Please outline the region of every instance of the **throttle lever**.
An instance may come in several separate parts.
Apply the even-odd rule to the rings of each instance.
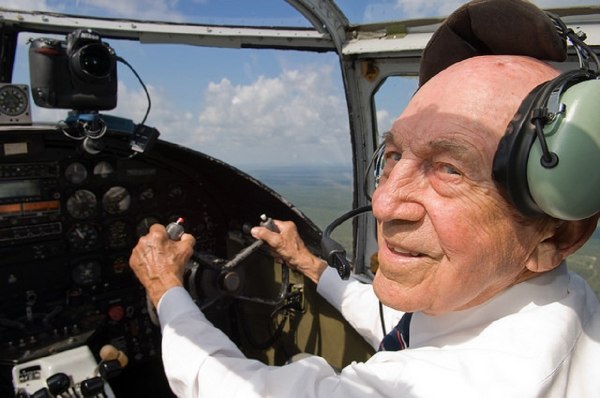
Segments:
[[[264,241],[259,239],[241,251],[230,260],[222,266],[222,270],[230,270],[238,266],[242,262],[250,255],[260,248],[264,243]],[[264,214],[260,216],[261,220],[260,225],[269,229],[274,232],[280,232],[278,228],[272,219]]]
[[[274,222],[272,218],[268,217],[264,214],[260,215],[261,220],[260,225],[267,228],[272,231],[275,232],[279,233],[280,231]]]
[[[237,299],[258,303],[277,306],[281,304],[286,299],[289,286],[289,268],[284,264],[282,264],[282,281],[278,295],[275,299],[254,298],[235,294],[236,293],[230,295]],[[263,246],[265,242],[259,239],[249,246],[240,252],[232,259],[222,266],[223,274],[228,273],[233,273],[236,271],[228,272],[237,266],[251,254]],[[274,232],[281,232],[272,219],[263,214],[260,216],[261,220],[260,225]]]
[[[235,270],[246,258],[263,246],[265,242],[259,239],[245,248],[229,260],[221,260],[211,255],[201,256],[193,256],[191,261],[186,267],[186,272],[184,275],[184,286],[188,291],[194,300],[199,299],[199,275],[201,275],[202,264],[207,265],[213,270],[218,272],[217,280],[218,286],[217,286],[221,293],[209,300],[197,305],[202,310],[213,304],[221,298],[229,296],[237,299],[271,305],[278,305],[285,297],[287,293],[289,284],[288,279],[289,270],[284,264],[282,267],[282,284],[277,298],[273,300],[267,299],[246,297],[235,293],[240,285],[239,276]],[[280,232],[272,219],[263,214],[260,217],[260,225],[274,232]]]
[[[183,224],[184,220],[183,218],[179,217],[176,222],[172,222],[166,226],[166,230],[168,235],[171,240],[178,241],[180,240],[185,231],[184,230]]]

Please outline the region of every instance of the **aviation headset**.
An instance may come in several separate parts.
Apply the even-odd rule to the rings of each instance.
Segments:
[[[523,215],[530,217],[546,214],[555,218],[565,220],[577,220],[589,217],[600,210],[600,83],[597,73],[582,69],[563,73],[556,78],[537,87],[525,98],[501,140],[494,158],[493,175],[507,197]]]

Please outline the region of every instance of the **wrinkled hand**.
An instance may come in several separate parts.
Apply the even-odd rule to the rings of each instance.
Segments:
[[[264,227],[254,227],[251,231],[252,236],[257,239],[261,239],[267,243],[273,250],[276,256],[285,262],[289,267],[302,273],[317,284],[321,275],[327,267],[326,262],[312,254],[306,247],[303,241],[299,236],[296,225],[290,221],[284,221],[274,220],[274,221],[280,232],[274,232]]]
[[[155,224],[150,227],[148,234],[140,238],[133,250],[129,262],[131,268],[139,280],[143,284],[152,303],[156,306],[164,293],[169,289],[176,286],[183,286],[183,277],[185,266],[192,254],[195,243],[194,236],[184,233],[179,241],[169,239],[165,227],[159,224]]]

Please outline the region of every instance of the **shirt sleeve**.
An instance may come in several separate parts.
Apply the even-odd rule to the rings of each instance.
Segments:
[[[256,360],[246,358],[230,339],[207,320],[184,288],[173,288],[166,293],[157,306],[163,332],[162,351],[166,374],[172,389],[179,397],[228,398],[290,397],[317,398],[356,398],[388,396],[436,397],[441,396],[479,397],[548,396],[599,396],[593,363],[598,356],[598,301],[589,288],[587,293],[575,285],[567,285],[569,277],[554,278],[556,273],[549,273],[532,280],[518,284],[492,300],[471,309],[433,316],[416,313],[413,319],[424,336],[408,350],[376,352],[368,361],[349,363],[338,374],[322,357],[309,356],[285,366],[270,366]],[[368,319],[377,319],[377,310],[373,316],[360,316],[361,309],[347,310],[352,303],[378,303],[370,286],[356,281],[341,281],[334,271],[325,273],[319,283],[319,291],[343,311],[350,312],[356,324],[369,324]]]
[[[208,321],[183,288],[171,288],[161,299],[158,306],[158,312],[163,334],[162,343],[162,352],[165,371],[171,388],[177,396],[189,398],[201,397],[216,398],[292,397],[300,395],[307,398],[318,397],[341,397],[348,398],[376,394],[375,382],[369,379],[378,378],[376,374],[366,375],[346,370],[340,376],[322,357],[310,356],[285,366],[270,366],[256,360],[246,358],[230,339]]]
[[[331,304],[340,311],[346,320],[373,348],[377,349],[384,335],[382,327],[379,306],[379,301],[374,292],[370,284],[363,283],[355,279],[342,280],[333,268],[328,267],[321,276],[317,289],[318,293],[322,296]],[[398,322],[403,313],[392,309],[388,307],[383,306],[385,324],[388,331]]]
[[[162,356],[166,375],[172,390],[178,397],[193,398],[256,398],[263,397],[342,398],[356,398],[390,396],[440,396],[429,391],[436,383],[414,384],[426,375],[433,375],[444,383],[444,388],[450,391],[460,391],[457,387],[466,386],[462,372],[458,378],[451,363],[435,356],[438,360],[424,360],[410,354],[411,350],[377,353],[369,361],[362,363],[352,362],[337,373],[323,357],[309,356],[285,366],[270,366],[256,360],[246,358],[228,337],[210,323],[196,306],[183,288],[173,288],[164,295],[158,307],[158,311],[163,333],[162,344]],[[415,393],[414,388],[425,386],[426,392],[420,395]],[[444,377],[449,373],[453,374],[453,378]]]

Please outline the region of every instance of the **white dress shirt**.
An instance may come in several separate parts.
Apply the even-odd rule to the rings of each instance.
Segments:
[[[163,333],[163,357],[166,373],[173,391],[180,397],[308,397],[503,397],[600,397],[600,304],[587,284],[579,276],[568,272],[564,264],[553,271],[512,287],[482,305],[466,310],[436,316],[414,313],[410,328],[410,348],[404,351],[375,353],[367,362],[348,364],[339,374],[322,358],[315,356],[305,358],[286,366],[274,367],[246,358],[227,336],[211,325],[197,308],[183,288],[174,288],[164,295],[158,307]],[[341,281],[333,269],[328,269],[321,278],[318,289],[375,348],[383,336],[379,319],[378,302],[370,287],[357,281]],[[387,309],[385,316],[388,328],[393,327],[403,313]]]

